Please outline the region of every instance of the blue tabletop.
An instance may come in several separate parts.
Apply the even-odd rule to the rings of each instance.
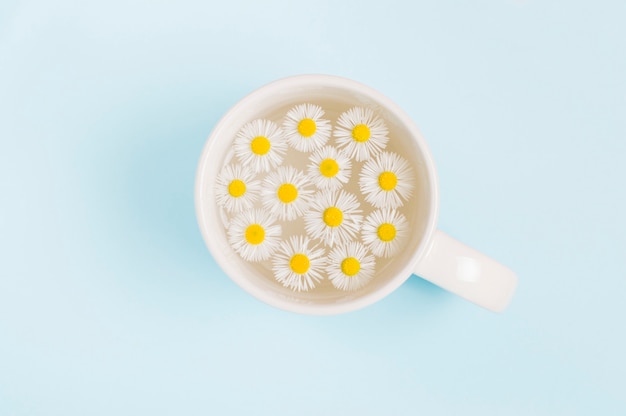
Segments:
[[[626,181],[626,3],[619,1],[328,1],[153,1],[5,0],[0,4],[0,412],[0,416],[47,415],[601,415],[626,415]],[[205,247],[195,220],[193,190],[195,170],[205,140],[221,116],[248,92],[275,79],[302,73],[325,73],[349,77],[378,89],[404,108],[416,122],[429,143],[438,168],[441,190],[440,228],[517,271],[520,285],[510,307],[502,314],[490,313],[414,276],[389,297],[363,310],[333,317],[302,316],[271,308],[244,292],[222,272]]]

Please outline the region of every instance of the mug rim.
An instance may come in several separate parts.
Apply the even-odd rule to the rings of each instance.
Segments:
[[[439,211],[439,191],[437,173],[428,144],[413,121],[401,107],[380,92],[355,80],[339,76],[322,74],[305,74],[290,76],[273,81],[254,90],[243,97],[224,114],[211,131],[203,147],[196,172],[194,194],[196,217],[204,242],[213,257],[225,274],[239,286],[254,297],[274,307],[293,312],[312,315],[331,315],[353,311],[370,305],[388,296],[406,281],[414,272],[419,262],[426,254],[431,244],[436,228]],[[416,250],[402,267],[387,283],[376,290],[342,303],[314,304],[302,304],[291,302],[260,289],[248,279],[233,272],[228,260],[218,255],[217,239],[213,237],[204,220],[208,213],[201,197],[207,179],[204,174],[206,164],[209,163],[211,151],[221,130],[235,120],[238,112],[260,96],[269,95],[278,88],[292,87],[317,86],[349,89],[370,97],[393,114],[411,134],[411,140],[415,141],[420,149],[427,173],[430,190],[429,212],[423,235]],[[208,209],[216,210],[215,206]]]

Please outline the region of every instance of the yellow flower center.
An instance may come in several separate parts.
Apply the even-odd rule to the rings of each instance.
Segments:
[[[324,211],[323,216],[323,220],[326,225],[332,227],[336,227],[342,224],[343,218],[343,214],[341,210],[335,207],[329,207]]]
[[[309,270],[310,264],[310,260],[306,255],[302,254],[295,254],[290,261],[290,267],[293,272],[297,274],[305,274]]]
[[[261,225],[257,224],[252,224],[246,228],[245,235],[245,239],[249,244],[256,245],[260,244],[264,241],[265,237],[265,230]]]
[[[269,152],[271,146],[270,142],[268,138],[263,136],[257,136],[252,140],[250,144],[251,150],[255,155],[260,155],[260,156],[264,155]]]
[[[360,264],[359,260],[353,257],[348,257],[343,260],[341,264],[341,269],[344,274],[350,277],[351,277],[359,273],[361,265]]]
[[[286,204],[293,202],[297,198],[298,194],[298,190],[294,185],[289,183],[285,183],[278,188],[277,195],[280,201]]]
[[[360,142],[365,142],[370,139],[371,135],[371,134],[370,130],[368,126],[364,124],[358,124],[353,128],[352,132],[352,136],[355,141]]]
[[[298,125],[298,130],[299,134],[306,138],[310,137],[314,135],[316,131],[316,124],[314,120],[310,118],[305,118],[300,121]]]
[[[322,161],[319,166],[320,173],[324,176],[328,178],[334,177],[338,172],[339,170],[339,166],[337,162],[333,159],[329,158]]]
[[[386,191],[391,191],[396,187],[397,183],[397,177],[394,172],[386,171],[379,175],[378,181],[380,188]]]
[[[389,242],[395,239],[396,235],[396,228],[393,224],[389,223],[383,223],[378,227],[377,234],[379,239],[384,242]]]
[[[240,197],[244,195],[246,191],[246,186],[244,182],[238,179],[235,179],[229,184],[228,188],[228,192],[232,197],[236,198]]]

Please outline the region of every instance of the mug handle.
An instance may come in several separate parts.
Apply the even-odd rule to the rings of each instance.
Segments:
[[[419,276],[486,309],[496,312],[502,312],[510,302],[517,285],[517,276],[513,271],[494,260],[456,240],[440,230],[436,231],[424,256],[417,265],[414,273]]]

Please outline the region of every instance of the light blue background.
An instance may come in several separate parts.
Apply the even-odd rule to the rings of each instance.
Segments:
[[[626,76],[626,4],[622,1],[307,1],[25,1],[1,1],[0,10],[0,415],[481,415],[626,415]],[[346,76],[373,86],[400,104],[417,122],[431,146],[441,176],[441,228],[519,272],[519,290],[510,308],[502,316],[487,312],[415,277],[381,303],[351,314],[325,318],[294,315],[265,306],[242,291],[223,274],[205,248],[196,225],[193,204],[194,170],[206,137],[228,108],[250,91],[281,76],[318,72]]]

